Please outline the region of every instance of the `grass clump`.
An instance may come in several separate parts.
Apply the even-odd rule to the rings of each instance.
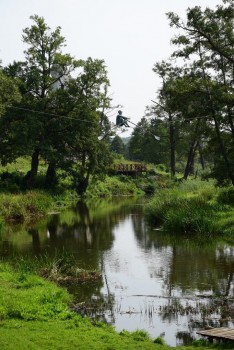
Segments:
[[[226,204],[226,203],[230,204],[230,199],[233,191],[216,188],[214,183],[198,181],[188,181],[188,182],[180,184],[176,187],[170,189],[166,189],[158,191],[152,200],[146,205],[145,214],[152,223],[162,225],[163,229],[170,232],[193,233],[204,234],[208,235],[221,233],[230,234],[234,232],[234,207]]]
[[[44,259],[44,261],[39,261],[37,269],[38,273],[43,277],[59,284],[67,286],[73,284],[85,283],[87,282],[101,280],[101,273],[97,271],[88,271],[78,267],[75,260],[74,256],[70,255],[64,253],[64,254],[58,256],[52,259]]]
[[[44,215],[49,209],[52,205],[53,201],[52,197],[45,193],[37,191],[33,191],[23,194],[0,194],[0,209],[1,215],[5,221],[10,222],[10,221],[17,222],[21,222],[29,220]]]
[[[123,196],[132,196],[142,193],[140,194],[144,193],[139,189],[131,178],[123,175],[119,175],[121,176],[114,176],[110,177],[108,176],[102,181],[96,181],[90,184],[87,191],[87,197],[100,197]]]
[[[78,266],[74,255],[70,254],[66,252],[58,252],[52,257],[45,255],[34,257],[29,256],[19,257],[14,258],[13,261],[11,258],[11,264],[22,276],[26,276],[31,273],[42,277],[47,280],[55,282],[56,284],[68,286],[72,284],[84,283],[92,281],[96,281],[101,280],[101,274],[99,271],[95,271],[85,270],[79,267]]]

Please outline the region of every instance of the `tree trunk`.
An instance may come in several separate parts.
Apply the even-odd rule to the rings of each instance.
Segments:
[[[198,142],[198,149],[199,153],[200,161],[202,168],[202,170],[205,170],[205,163],[203,153],[203,148],[201,142]]]
[[[85,178],[81,178],[78,183],[77,186],[76,191],[79,196],[83,196],[87,189],[89,180],[88,179],[87,177],[83,177]]]
[[[55,186],[55,185],[57,181],[56,177],[56,173],[55,162],[51,161],[47,169],[45,181],[44,187],[48,189]]]
[[[187,163],[185,169],[183,178],[184,178],[186,181],[188,177],[191,172],[194,162],[195,151],[196,151],[197,146],[196,139],[190,146],[189,152],[188,154]]]
[[[27,173],[26,178],[26,184],[28,189],[31,189],[35,187],[37,174],[38,170],[39,160],[39,156],[40,152],[39,148],[36,148],[33,153],[32,155],[31,162],[31,168],[29,172]]]
[[[169,131],[170,147],[170,161],[171,175],[172,179],[175,175],[175,131],[174,127],[172,123],[172,117],[173,116],[169,115],[169,123],[170,123],[169,127]]]

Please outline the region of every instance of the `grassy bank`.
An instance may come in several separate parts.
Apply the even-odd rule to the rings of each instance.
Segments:
[[[234,190],[232,187],[226,188],[217,188],[213,182],[209,182],[197,180],[192,180],[184,182],[169,189],[162,189],[156,193],[153,199],[146,205],[145,214],[151,222],[157,225],[161,225],[164,230],[179,233],[193,233],[205,235],[221,234],[234,236]]]
[[[55,211],[68,206],[75,200],[77,200],[75,193],[65,192],[61,194],[52,194],[48,192],[40,190],[37,190],[20,193],[0,193],[0,217],[1,221],[14,223],[25,222],[33,221],[45,215],[50,211]]]
[[[1,350],[20,349],[82,349],[157,349],[158,348],[148,336],[145,332],[138,331],[131,334],[127,332],[122,332],[122,334],[117,334],[111,327],[101,323],[92,324],[90,320],[77,315],[69,309],[69,305],[72,301],[71,296],[63,289],[54,284],[23,269],[21,263],[19,268],[15,270],[9,265],[5,263],[1,263],[0,268],[0,325],[1,329],[0,346]]]
[[[52,211],[59,211],[64,208],[68,207],[79,199],[75,191],[65,191],[58,194],[46,191],[37,190],[19,193],[0,193],[0,230],[3,222],[10,223],[8,222],[15,223],[34,221]],[[134,182],[128,178],[120,179],[116,177],[108,177],[103,181],[99,181],[91,184],[87,192],[86,198],[108,197],[117,196],[131,196],[142,195],[144,192],[136,186]]]
[[[29,349],[48,350],[55,349],[66,350],[64,349],[75,350],[79,349],[88,350],[94,349],[101,350],[122,350],[127,349],[162,350],[166,350],[170,348],[169,346],[158,344],[162,342],[160,337],[153,341],[144,331],[139,330],[132,333],[125,331],[118,333],[111,327],[102,323],[96,322],[91,322],[88,318],[83,318],[70,310],[69,306],[72,302],[72,298],[64,289],[49,281],[37,276],[23,267],[22,262],[16,269],[3,261],[0,265],[0,328],[1,332],[0,341],[0,348],[3,350],[24,350]],[[214,348],[212,346],[205,343],[198,342],[197,346],[185,347],[179,347],[179,349],[197,350]],[[224,344],[223,349],[231,348]]]

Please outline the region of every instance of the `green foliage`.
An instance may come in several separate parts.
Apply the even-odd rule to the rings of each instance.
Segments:
[[[157,224],[163,225],[164,230],[172,232],[208,235],[219,233],[227,233],[231,234],[234,230],[233,208],[218,204],[222,201],[217,202],[217,198],[223,198],[222,191],[224,190],[218,190],[213,183],[197,181],[188,181],[170,189],[166,189],[158,191],[150,202],[146,206],[145,213],[149,220]],[[217,197],[217,192],[220,193]]]
[[[25,194],[11,194],[13,195],[1,194],[0,197],[0,211],[3,218],[7,221],[14,221],[19,222],[26,221],[41,215],[44,215],[52,205],[53,201],[52,197],[47,194],[40,192],[29,192]]]
[[[153,176],[145,176],[147,177],[142,177],[138,179],[135,181],[137,186],[146,194],[151,195],[154,193],[157,187],[157,178]]]
[[[169,158],[169,146],[168,141],[166,135],[166,124],[162,121],[153,119],[149,122],[144,116],[134,130],[130,139],[128,146],[129,156],[131,160],[138,161],[142,161],[154,164],[167,163]],[[154,136],[160,137],[160,142],[156,140]]]
[[[163,338],[159,336],[160,337],[157,337],[154,341],[155,344],[165,345],[166,344],[164,339]]]
[[[146,331],[142,330],[137,330],[133,332],[130,332],[124,329],[125,330],[123,330],[119,333],[122,337],[126,337],[131,338],[137,341],[141,341],[150,340],[149,334]]]
[[[6,107],[7,107],[16,102],[20,101],[21,96],[20,95],[16,81],[15,81],[9,77],[0,69],[0,117],[5,111]]]
[[[234,205],[234,188],[232,187],[224,187],[219,190],[217,198],[217,201],[222,204]]]
[[[110,146],[110,150],[115,153],[124,155],[125,153],[125,147],[124,143],[121,138],[117,135],[116,135],[111,142]]]
[[[172,39],[172,43],[177,46],[172,56],[174,60],[158,62],[154,65],[153,70],[161,79],[161,86],[157,94],[157,99],[149,110],[149,114],[154,115],[157,120],[163,120],[170,145],[170,165],[171,175],[174,176],[179,167],[183,171],[185,180],[191,174],[199,173],[200,169],[211,168],[210,176],[216,178],[221,185],[234,184],[234,170],[233,163],[234,155],[233,138],[234,134],[233,121],[233,82],[232,78],[233,66],[233,30],[234,10],[232,1],[225,1],[213,9],[208,7],[204,9],[198,6],[187,9],[185,20],[171,11],[167,15],[171,26],[179,32]],[[181,57],[184,63],[181,65]]]
[[[136,186],[133,180],[130,178],[126,176],[121,175],[121,176],[106,177],[103,181],[99,181],[91,182],[89,187],[87,191],[87,196],[92,197],[99,197],[124,195],[128,195],[130,196],[140,194],[141,192]]]

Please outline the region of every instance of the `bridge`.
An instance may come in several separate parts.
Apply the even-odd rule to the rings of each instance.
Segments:
[[[117,174],[121,174],[133,176],[131,175],[137,175],[137,173],[140,173],[147,172],[147,168],[145,164],[134,163],[128,164],[124,164],[120,163],[120,164],[114,166],[115,172],[117,172]]]

